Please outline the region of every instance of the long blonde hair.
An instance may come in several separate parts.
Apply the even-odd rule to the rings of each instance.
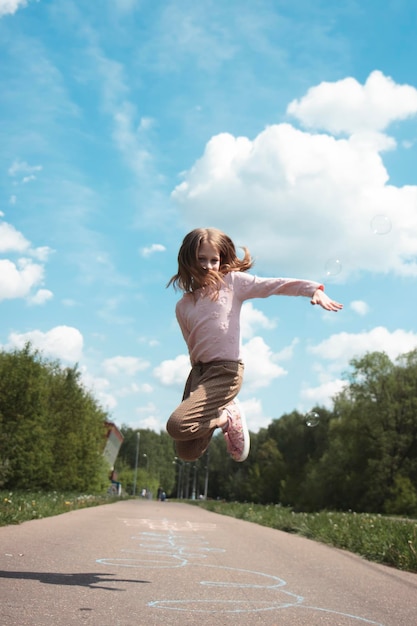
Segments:
[[[243,246],[244,256],[242,260],[238,258],[233,241],[223,232],[215,228],[197,228],[186,235],[179,250],[178,259],[178,272],[169,280],[167,287],[173,285],[175,289],[179,289],[187,293],[191,293],[203,287],[211,288],[216,291],[220,288],[223,276],[232,271],[247,271],[253,266],[253,260],[247,248]],[[198,261],[199,248],[202,243],[209,243],[218,250],[220,257],[220,266],[219,271],[207,270],[203,269]]]

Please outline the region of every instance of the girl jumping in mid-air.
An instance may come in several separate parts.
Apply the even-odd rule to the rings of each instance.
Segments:
[[[205,452],[216,429],[221,428],[225,438],[228,452],[235,461],[244,461],[249,454],[250,440],[245,418],[236,397],[241,387],[244,367],[240,352],[240,312],[244,301],[253,298],[264,298],[273,295],[303,296],[309,297],[312,304],[317,304],[329,311],[337,311],[343,307],[325,294],[323,285],[313,281],[284,278],[262,278],[245,273],[254,264],[247,248],[243,248],[244,258],[238,259],[233,241],[225,234],[216,228],[197,228],[185,236],[178,255],[178,272],[167,283],[184,292],[176,307],[176,316],[188,348],[192,368],[186,383],[182,402],[171,415],[167,423],[167,431],[175,441],[178,456],[186,461],[195,461]]]

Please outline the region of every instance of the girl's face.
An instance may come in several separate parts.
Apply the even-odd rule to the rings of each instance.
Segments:
[[[202,242],[199,247],[198,252],[198,261],[203,269],[208,269],[216,271],[219,271],[220,267],[220,255],[218,249],[209,242]]]

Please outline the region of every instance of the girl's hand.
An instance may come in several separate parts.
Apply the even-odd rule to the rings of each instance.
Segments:
[[[339,310],[343,308],[343,305],[331,299],[325,294],[323,290],[317,289],[314,293],[310,304],[314,305],[318,304],[319,305],[326,310],[331,311],[337,312]]]

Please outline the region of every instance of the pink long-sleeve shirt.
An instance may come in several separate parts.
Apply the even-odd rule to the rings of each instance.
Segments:
[[[313,281],[295,279],[291,278],[263,278],[238,271],[232,271],[224,276],[224,281],[220,288],[217,300],[212,300],[202,288],[193,293],[185,293],[176,306],[176,316],[183,335],[188,347],[191,364],[204,363],[215,361],[238,361],[241,357],[240,324],[240,314],[242,305],[245,300],[256,298],[264,298],[274,295],[300,296],[311,297],[318,288],[324,289],[321,284]]]

